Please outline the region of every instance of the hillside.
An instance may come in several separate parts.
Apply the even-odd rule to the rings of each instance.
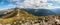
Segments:
[[[22,9],[17,8],[12,11],[8,13],[0,18],[0,23],[4,23],[2,24],[8,23],[12,23],[17,20],[21,20],[25,18],[26,19],[31,20],[32,19],[33,20],[38,18],[38,17],[31,14],[30,14]]]
[[[10,11],[5,14],[6,15],[0,16],[0,23],[3,25],[9,24],[12,25],[16,25],[20,24],[18,25],[23,24],[27,22],[33,23],[34,21],[35,24],[38,23],[41,25],[43,25],[47,24],[48,25],[47,21],[48,22],[52,24],[53,24],[53,22],[55,22],[57,17],[57,19],[60,19],[60,15],[59,14],[55,15],[51,15],[43,16],[39,16],[35,15],[32,13],[27,12],[27,10],[19,8],[16,8],[12,11]],[[38,12],[43,14],[48,14],[46,13],[47,11],[44,13],[44,11],[46,10],[44,10],[40,12],[39,11],[35,12],[38,14]],[[55,13],[52,13],[50,10],[51,14],[53,14]],[[21,24],[21,22],[22,22],[22,23]],[[43,12],[43,13],[42,13],[42,12]]]

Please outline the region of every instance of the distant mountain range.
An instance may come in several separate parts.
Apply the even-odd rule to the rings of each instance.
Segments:
[[[26,11],[31,14],[38,16],[43,16],[52,15],[59,14],[60,13],[60,9],[49,9],[51,10],[47,9],[24,9],[22,10]],[[8,13],[14,10],[15,9],[10,9],[6,10],[0,11],[0,16],[1,16],[6,13]]]
[[[51,15],[55,15],[56,13],[50,10],[46,9],[26,9],[26,11],[34,15],[39,16],[44,16]]]
[[[56,13],[56,14],[60,14],[60,9],[52,9],[50,10]]]

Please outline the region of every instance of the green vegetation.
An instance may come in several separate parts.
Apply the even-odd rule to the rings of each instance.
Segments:
[[[1,19],[0,17],[0,23],[2,23],[4,25],[8,23],[13,24],[11,25],[15,25],[13,23],[17,21],[19,21],[25,19],[30,21],[33,20],[37,20],[38,19],[42,21],[48,19],[49,20],[52,16],[51,17],[47,16],[37,16],[30,14],[22,9],[17,8],[13,11],[10,12],[12,13],[7,14],[7,15],[2,17]]]

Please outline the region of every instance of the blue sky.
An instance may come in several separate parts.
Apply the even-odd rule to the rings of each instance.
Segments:
[[[14,3],[17,3],[13,1],[11,2],[8,0],[0,0],[0,10],[8,9],[12,8],[9,6],[8,5],[12,4],[12,6],[17,5]],[[23,2],[25,0],[20,0],[20,2]],[[15,7],[11,7],[13,8],[15,8]]]
[[[29,8],[40,9],[44,8],[45,9],[58,9],[59,8],[60,10],[60,0],[0,0],[0,10],[8,9],[17,7],[22,8]]]

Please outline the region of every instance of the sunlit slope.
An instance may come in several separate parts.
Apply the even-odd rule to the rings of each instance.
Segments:
[[[17,8],[13,11],[10,12],[12,13],[7,14],[7,15],[2,17],[1,19],[0,17],[0,23],[4,24],[7,23],[12,23],[17,20],[20,20],[24,18],[29,19],[27,20],[33,19],[33,20],[38,18],[38,17],[31,14],[30,14],[22,9]]]

